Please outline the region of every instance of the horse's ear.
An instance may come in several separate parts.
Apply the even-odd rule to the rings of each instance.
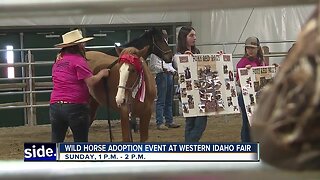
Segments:
[[[124,48],[119,47],[116,45],[115,46],[116,51],[119,57],[119,55],[120,55],[123,49]]]
[[[146,46],[142,49],[138,51],[137,55],[140,57],[142,57],[147,54],[149,48],[149,44],[148,46]]]

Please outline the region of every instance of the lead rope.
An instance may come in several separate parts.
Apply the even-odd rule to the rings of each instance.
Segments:
[[[109,104],[108,89],[107,78],[104,78],[104,85],[106,96],[107,113],[108,123],[109,129],[108,127],[109,131],[109,134],[110,142],[113,142],[113,138],[111,126],[110,113]]]
[[[113,142],[114,137],[113,139],[113,137],[110,117],[109,101],[108,90],[107,78],[103,78],[105,92],[106,96],[106,100],[107,112],[108,123],[109,129],[108,127],[109,133],[110,142]],[[107,69],[108,69],[112,70],[111,69],[119,60],[119,58],[116,59],[116,60],[107,67]]]

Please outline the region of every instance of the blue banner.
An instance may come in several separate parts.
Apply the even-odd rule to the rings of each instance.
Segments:
[[[103,153],[110,152],[114,153],[117,152],[137,153],[135,152],[148,153],[157,153],[161,152],[180,153],[182,152],[203,153],[213,152],[218,153],[258,153],[258,143],[192,143],[188,144],[184,143],[59,143],[59,152],[61,153],[80,152],[78,153],[85,152],[98,152]]]
[[[56,143],[24,143],[24,161],[56,161],[57,159],[57,148]]]

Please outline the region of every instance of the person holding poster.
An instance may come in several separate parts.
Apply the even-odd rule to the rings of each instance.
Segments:
[[[262,48],[261,48],[259,39],[256,37],[250,37],[246,39],[245,44],[245,54],[236,65],[237,74],[236,78],[237,82],[237,84],[241,86],[240,84],[238,70],[240,68],[245,68],[249,69],[252,67],[265,66],[265,65]],[[243,97],[242,93],[239,93],[238,98],[238,102],[241,110],[242,118],[241,139],[242,142],[250,142],[250,127],[249,122],[246,111]]]
[[[197,49],[195,44],[196,40],[196,33],[194,28],[189,26],[188,27],[184,26],[180,29],[180,30],[178,34],[177,49],[177,54],[189,54],[191,55],[196,54],[200,54],[200,53],[199,49]],[[200,138],[201,138],[203,133],[205,130],[207,123],[207,116],[197,116],[195,117],[186,117],[185,134],[185,142],[199,142]]]

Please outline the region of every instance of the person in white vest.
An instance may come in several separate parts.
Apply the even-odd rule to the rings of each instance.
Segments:
[[[172,110],[173,102],[173,76],[176,72],[177,71],[173,68],[172,63],[166,63],[157,56],[151,53],[150,58],[150,68],[156,75],[157,94],[156,107],[156,119],[157,129],[160,130],[166,130],[169,128],[176,128],[180,127],[180,125],[173,122],[173,114]],[[162,29],[164,39],[168,42],[168,36],[166,31]],[[164,121],[165,118],[165,123]]]

